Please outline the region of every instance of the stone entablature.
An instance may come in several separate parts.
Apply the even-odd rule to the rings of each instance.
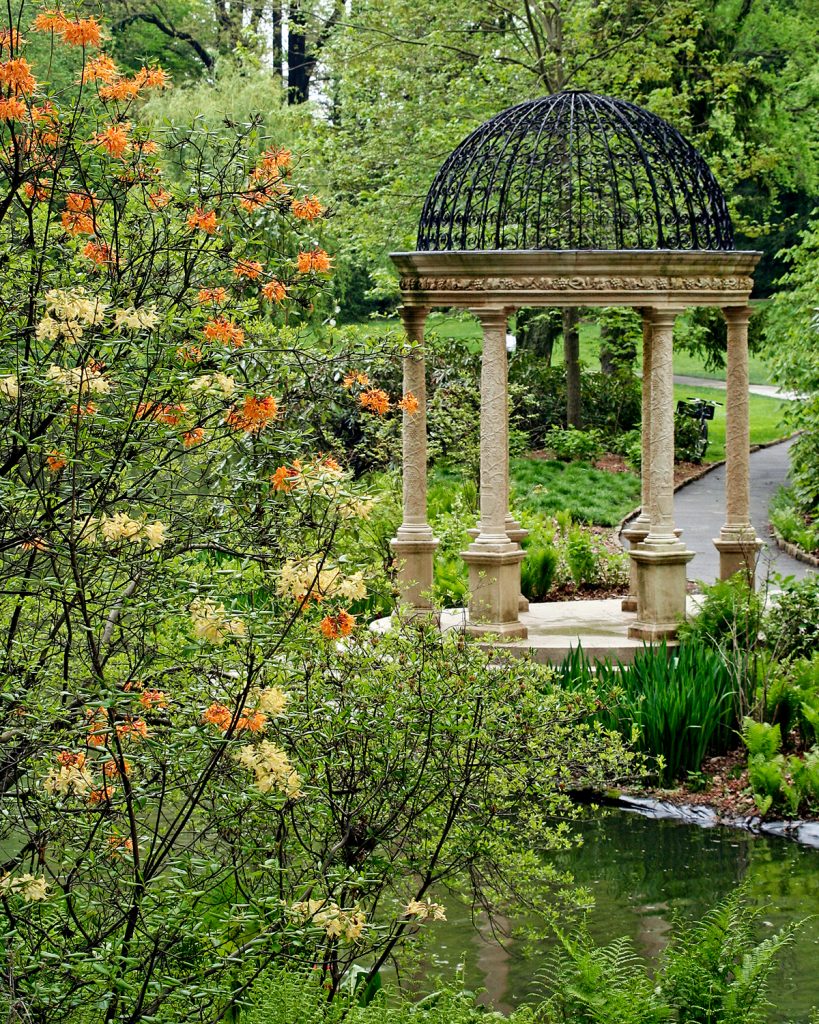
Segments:
[[[519,306],[630,305],[660,308],[699,305],[746,306],[753,285],[752,272],[760,256],[758,252],[712,251],[642,252],[641,251],[494,251],[393,253],[391,257],[401,276],[400,284],[404,305],[434,307]]]

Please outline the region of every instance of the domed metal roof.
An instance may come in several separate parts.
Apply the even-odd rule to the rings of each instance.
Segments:
[[[659,117],[631,103],[582,91],[566,91],[511,107],[484,123],[460,144],[441,167],[427,195],[419,223],[418,251],[511,250],[730,250],[734,247],[732,225],[723,193],[702,156],[676,129]]]

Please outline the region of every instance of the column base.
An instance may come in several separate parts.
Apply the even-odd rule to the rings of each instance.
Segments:
[[[398,566],[397,575],[397,582],[401,603],[409,606],[412,616],[435,616],[431,601],[433,578],[434,553],[440,542],[432,536],[431,529],[427,535],[419,531],[417,536],[409,537],[399,529],[398,535],[390,541],[390,546],[395,554]]]
[[[740,572],[746,576],[751,587],[755,586],[755,570],[760,551],[766,544],[753,532],[743,537],[717,537],[713,542],[719,553],[720,563],[720,580],[726,580]]]
[[[627,612],[637,612],[637,571],[636,564],[630,557],[630,567],[629,594],[621,600],[621,610]],[[644,541],[649,531],[649,522],[640,523],[638,519],[632,526],[622,531],[622,535],[629,543],[631,552]]]
[[[526,637],[529,631],[519,622],[520,603],[520,565],[526,554],[514,544],[498,545],[499,550],[492,550],[489,544],[485,549],[476,543],[461,555],[469,568],[470,585],[469,618],[465,631],[471,635],[495,634],[506,637]]]
[[[666,548],[647,549],[642,545],[631,552],[631,557],[637,571],[637,621],[629,627],[628,634],[630,638],[651,641],[676,638],[679,622],[686,616],[686,566],[696,553],[685,549],[684,545],[670,545]]]
[[[529,531],[524,528],[508,514],[505,524],[506,532],[508,539],[522,549],[521,542],[529,535]],[[528,599],[522,593],[519,596],[518,609],[521,613],[529,611],[530,604]],[[477,527],[466,531],[468,535],[474,541],[481,535],[480,522]]]

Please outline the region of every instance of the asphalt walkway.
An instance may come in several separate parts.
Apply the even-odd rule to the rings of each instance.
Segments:
[[[690,550],[697,552],[696,557],[688,564],[688,578],[711,583],[719,577],[719,557],[713,543],[724,520],[724,502],[725,468],[720,466],[701,478],[680,489],[675,495],[675,519],[677,526],[683,530],[682,538]],[[800,579],[816,570],[782,552],[774,543],[769,528],[768,510],[771,499],[780,487],[786,483],[789,466],[788,453],[794,438],[753,452],[750,457],[751,477],[751,498],[750,517],[759,537],[766,542],[766,548],[762,550],[757,575],[759,580],[764,580],[769,571]]]
[[[674,383],[693,388],[711,388],[719,390],[726,390],[726,382],[722,380],[711,379],[681,375],[674,375]],[[773,385],[759,385],[751,384],[748,388],[749,394],[785,400],[795,400],[800,396],[795,392],[783,390]]]

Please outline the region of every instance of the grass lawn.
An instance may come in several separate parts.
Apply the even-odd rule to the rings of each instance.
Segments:
[[[750,395],[751,444],[761,444],[787,436],[789,429],[783,424],[783,415],[789,403],[772,398]],[[709,445],[705,459],[709,462],[725,458],[725,391],[717,389],[674,385],[675,400],[697,397],[723,403],[716,406],[714,420],[709,423]]]
[[[640,480],[634,473],[615,473],[599,470],[584,462],[565,463],[538,459],[515,458],[510,461],[511,499],[513,504],[544,515],[552,515],[561,509],[569,511],[574,519],[602,526],[613,526],[640,502]]]
[[[615,473],[599,470],[584,462],[565,463],[540,459],[514,458],[510,460],[511,500],[514,507],[545,515],[552,515],[561,510],[568,510],[575,520],[602,526],[613,526],[639,503],[640,481],[634,473]],[[464,488],[465,476],[457,466],[436,466],[431,471],[429,485],[429,511],[431,517],[450,511],[456,494]],[[477,503],[477,487],[471,480],[467,484],[468,504]]]
[[[470,319],[461,320],[441,313],[435,313],[430,316],[428,323],[430,328],[440,333],[455,337],[475,339],[476,347],[480,336],[479,324]],[[718,380],[725,380],[725,370],[706,370],[700,359],[683,351],[676,351],[674,357],[674,374]],[[580,356],[583,363],[593,370],[599,370],[599,330],[596,324],[581,321],[580,330]],[[752,354],[749,358],[749,375],[751,384],[770,384],[770,370],[764,361],[758,356]],[[560,365],[563,360],[562,346],[558,344],[555,348],[553,358],[553,365]],[[641,358],[641,346],[639,346],[638,363]]]

